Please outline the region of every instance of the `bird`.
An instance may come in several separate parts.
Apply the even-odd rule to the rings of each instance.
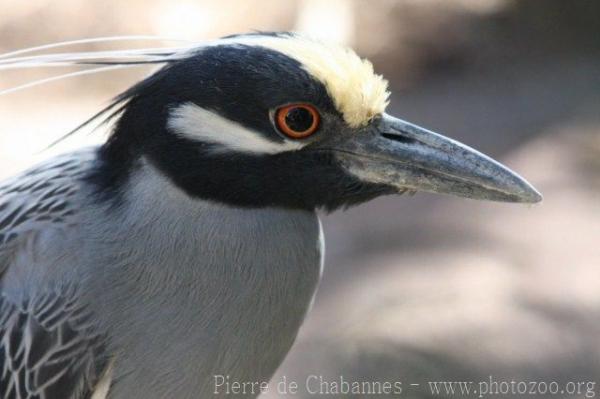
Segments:
[[[0,183],[0,392],[3,399],[186,399],[215,397],[216,376],[239,382],[268,382],[290,349],[312,303],[323,270],[324,240],[319,213],[346,209],[384,195],[420,192],[447,194],[473,199],[521,203],[538,203],[543,197],[530,183],[500,163],[459,142],[385,113],[390,94],[386,79],[375,73],[372,64],[349,48],[290,32],[254,32],[228,36],[153,58],[164,65],[123,92],[94,118],[102,116],[113,122],[106,142],[57,156]],[[255,390],[237,396],[252,398],[261,394]]]

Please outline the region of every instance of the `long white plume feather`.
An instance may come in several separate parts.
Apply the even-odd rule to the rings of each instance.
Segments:
[[[63,73],[0,90],[0,96],[5,95],[55,81],[89,75],[152,64],[159,65],[182,58],[189,50],[199,47],[200,43],[177,39],[153,36],[114,36],[65,41],[27,48],[0,54],[0,70],[15,70],[28,68],[53,67],[71,68],[75,67],[79,70]],[[122,42],[127,41],[177,42],[177,46],[130,48],[124,49],[97,51],[83,51],[48,53],[47,51],[88,44]],[[116,114],[120,111],[114,109],[119,105],[119,101],[115,101],[95,115],[51,144],[50,147],[70,136],[85,126],[98,121],[102,116],[107,116],[106,120],[99,122],[102,124],[111,118],[113,110]]]
[[[50,54],[31,56],[0,59],[0,69],[10,69],[52,66],[79,65],[83,64],[86,65],[98,63],[110,63],[157,62],[162,61],[166,62],[173,59],[173,55],[189,49],[191,47],[170,47],[168,48],[152,48],[123,50],[101,51],[66,53]]]
[[[13,51],[8,53],[0,54],[0,59],[5,58],[13,57],[17,55],[41,51],[60,47],[64,47],[85,44],[89,44],[107,42],[132,41],[146,40],[172,42],[184,42],[191,43],[187,40],[146,35],[138,35],[134,36],[118,36],[102,37],[81,39],[54,43],[38,46]]]
[[[8,94],[29,88],[51,82],[69,78],[74,77],[93,74],[98,73],[114,70],[137,66],[138,65],[111,65],[103,67],[87,69],[79,71],[64,74],[47,78],[37,80],[3,90],[0,90],[0,96]]]
[[[4,95],[43,84],[74,77],[99,73],[130,67],[141,66],[148,64],[161,64],[181,58],[185,53],[199,44],[190,41],[152,36],[114,36],[67,41],[43,45],[0,54],[0,71],[7,70],[24,69],[46,67],[76,67],[85,69],[57,75],[1,90],[0,95]],[[152,47],[114,50],[66,52],[37,54],[37,52],[63,48],[71,46],[87,44],[132,41],[163,41],[177,42],[178,46]]]

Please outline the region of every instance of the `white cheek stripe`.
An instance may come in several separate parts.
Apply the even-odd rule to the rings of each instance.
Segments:
[[[191,103],[186,103],[171,111],[168,123],[168,128],[178,135],[194,140],[219,145],[212,151],[217,152],[233,151],[260,154],[272,154],[300,149],[305,144],[290,141],[280,142],[274,142],[264,137],[259,133],[245,127],[213,112]]]

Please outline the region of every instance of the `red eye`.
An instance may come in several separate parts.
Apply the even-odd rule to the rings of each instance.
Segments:
[[[315,107],[309,104],[292,104],[277,109],[275,116],[275,121],[278,128],[282,133],[291,138],[296,139],[302,139],[308,137],[317,131],[320,121],[320,116]]]

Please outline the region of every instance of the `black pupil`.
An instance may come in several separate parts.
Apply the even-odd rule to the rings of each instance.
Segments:
[[[287,127],[292,130],[298,132],[303,132],[309,129],[313,124],[313,116],[311,112],[305,108],[301,107],[295,107],[288,111],[285,120]]]

